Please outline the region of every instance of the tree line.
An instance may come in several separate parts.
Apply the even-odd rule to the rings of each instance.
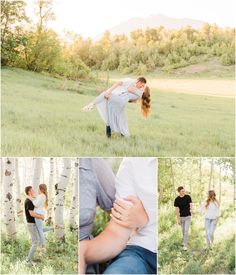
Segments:
[[[58,160],[54,158],[49,158],[48,174],[49,172],[48,182],[45,182],[45,173],[43,163],[45,160],[41,158],[24,158],[23,169],[20,173],[24,176],[19,175],[19,158],[1,158],[1,167],[3,187],[2,197],[3,205],[3,223],[5,227],[6,236],[10,239],[16,239],[17,235],[16,222],[23,222],[24,220],[23,197],[26,197],[23,190],[26,185],[31,185],[36,193],[37,195],[38,186],[41,182],[47,184],[48,194],[48,206],[45,221],[46,225],[53,225],[55,234],[58,240],[65,241],[65,221],[68,220],[69,226],[72,231],[78,229],[78,164],[78,159],[63,158]],[[71,192],[69,196],[69,200],[67,203],[65,194],[68,188],[70,188]],[[65,209],[66,203],[69,210],[68,219],[65,215]],[[62,167],[63,168],[59,169],[59,162]]]
[[[183,158],[175,159],[167,158],[159,161],[159,165],[158,172],[159,170],[158,183],[159,205],[167,205],[172,204],[177,194],[177,190],[178,186],[184,186],[188,194],[192,196],[194,202],[200,205],[206,198],[208,191],[212,189],[216,191],[220,203],[222,199],[226,194],[226,191],[231,184],[233,191],[227,199],[228,203],[234,204],[236,198],[235,181],[235,169],[234,167],[235,163],[233,158],[213,158],[209,159],[203,158],[193,158],[191,159]]]
[[[72,79],[92,78],[91,70],[118,70],[123,73],[129,73],[144,74],[155,69],[160,68],[167,71],[193,64],[215,57],[224,65],[233,65],[235,62],[235,28],[221,28],[216,25],[205,24],[201,29],[194,29],[189,26],[184,27],[178,30],[168,30],[161,26],[157,28],[149,28],[145,30],[138,29],[132,32],[128,35],[111,35],[107,30],[99,40],[85,39],[77,33],[65,32],[63,38],[54,31],[48,27],[48,22],[55,19],[55,15],[53,11],[53,0],[36,0],[35,5],[36,13],[38,20],[36,24],[33,24],[25,12],[26,3],[22,0],[11,1],[1,0],[1,35],[2,55],[1,59],[2,65],[13,66],[37,72],[45,71],[56,76],[61,76]]]

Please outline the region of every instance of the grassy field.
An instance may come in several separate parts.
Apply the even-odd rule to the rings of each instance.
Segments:
[[[173,207],[167,208],[161,208],[159,212],[159,233],[158,238],[159,242],[158,249],[158,255],[159,273],[166,274],[235,274],[235,245],[234,228],[235,222],[233,212],[233,204],[223,212],[218,222],[215,234],[215,243],[211,251],[207,247],[205,237],[204,222],[204,218],[198,215],[192,217],[190,230],[188,251],[182,251],[181,242],[181,228],[177,223],[175,213]]]
[[[128,122],[131,135],[128,139],[115,134],[109,141],[105,136],[105,127],[96,110],[89,113],[81,113],[79,109],[92,100],[99,90],[96,84],[83,84],[79,87],[77,82],[59,80],[45,75],[11,68],[2,68],[2,155],[13,156],[124,156],[148,156],[153,155],[161,157],[170,156],[234,156],[234,98],[217,97],[204,95],[196,95],[171,91],[152,87],[152,112],[150,118],[146,120],[141,117],[138,104],[129,104],[127,110]]]
[[[10,241],[6,239],[3,234],[1,241],[1,274],[78,274],[77,258],[78,260],[78,241],[76,232],[71,232],[67,228],[66,238],[66,243],[57,242],[54,235],[52,232],[48,232],[46,236],[48,246],[47,253],[44,258],[40,257],[36,251],[34,259],[34,266],[28,266],[25,261],[30,248],[30,243],[29,238],[27,234],[26,224],[22,223],[17,223],[17,239],[14,241]]]

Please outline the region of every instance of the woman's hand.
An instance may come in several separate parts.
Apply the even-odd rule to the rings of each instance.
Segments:
[[[83,240],[85,241],[80,241],[79,244],[79,274],[85,274],[86,270],[86,265],[87,267],[85,256],[86,251],[87,247],[87,241]]]
[[[133,196],[129,196],[125,198],[123,199],[125,200],[120,200],[118,199],[114,202],[113,207],[111,210],[111,214],[110,215],[113,221],[114,221],[118,224],[128,228],[135,229],[139,229],[145,226],[147,223],[149,219],[141,201],[137,198]]]

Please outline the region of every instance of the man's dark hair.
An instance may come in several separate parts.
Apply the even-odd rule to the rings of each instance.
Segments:
[[[137,80],[139,82],[141,82],[145,84],[147,83],[147,80],[143,77],[138,77]]]
[[[177,190],[179,192],[183,189],[185,188],[183,186],[179,186]]]
[[[27,196],[28,194],[28,193],[32,188],[32,186],[28,186],[26,187],[25,188],[25,192]]]

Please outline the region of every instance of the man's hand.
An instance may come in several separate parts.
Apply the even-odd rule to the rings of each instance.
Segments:
[[[137,90],[137,89],[134,85],[130,85],[127,90],[129,91],[127,92],[131,92],[131,93]]]
[[[133,196],[129,196],[122,200],[118,200],[118,199],[114,202],[113,207],[111,211],[111,215],[110,215],[113,221],[120,225],[131,229],[135,229],[144,227],[147,223],[149,219],[141,201],[137,198]]]
[[[106,92],[104,96],[104,98],[108,100],[111,96],[111,94],[107,92]]]
[[[44,215],[40,215],[36,213],[32,210],[29,210],[30,217],[31,216],[35,218],[39,218],[38,219],[44,220]]]
[[[121,81],[119,81],[116,83],[107,90],[105,95],[104,98],[108,100],[110,98],[112,91],[118,87],[119,86],[123,85],[123,82]]]
[[[181,225],[180,212],[179,207],[175,207],[177,219],[178,224]]]

